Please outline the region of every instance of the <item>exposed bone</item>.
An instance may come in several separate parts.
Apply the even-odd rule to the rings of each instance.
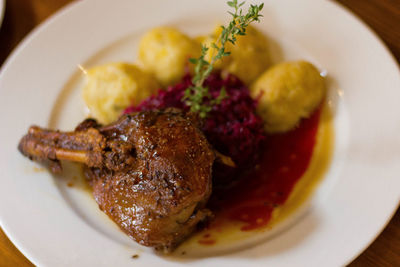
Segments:
[[[100,167],[102,163],[102,151],[106,144],[105,138],[101,135],[97,129],[91,128],[82,131],[72,132],[62,132],[45,129],[35,126],[31,126],[27,134],[22,138],[19,144],[19,150],[25,155],[31,158],[42,161],[48,160],[53,162],[56,161],[64,160],[83,163],[91,167]]]
[[[216,160],[221,163],[230,167],[236,167],[236,165],[232,159],[231,158],[231,157],[224,155],[216,150],[214,150],[216,156]]]

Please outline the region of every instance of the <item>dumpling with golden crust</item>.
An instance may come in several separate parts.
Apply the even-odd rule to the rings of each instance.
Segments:
[[[122,113],[124,109],[131,105],[135,105],[155,93],[159,86],[155,78],[150,74],[145,72],[135,65],[127,63],[109,63],[103,65],[97,66],[87,70],[87,80],[82,92],[84,101],[90,112],[90,116],[96,119],[103,124],[107,124],[116,120]]]
[[[235,45],[226,42],[226,51],[231,53],[230,56],[224,57],[220,62],[216,62],[215,68],[225,70],[237,76],[246,84],[250,84],[269,67],[271,63],[268,45],[268,41],[265,35],[252,26],[248,26],[246,30],[246,35],[242,36],[238,36]],[[211,36],[203,37],[198,38],[201,42],[209,48],[209,49],[206,59],[210,60],[212,54],[216,54],[215,50],[211,45],[221,33],[221,27],[217,27]]]
[[[257,112],[265,120],[265,130],[270,133],[283,132],[293,129],[299,123],[300,119],[308,117],[317,107],[321,102],[326,93],[326,88],[324,79],[320,74],[317,68],[310,63],[305,61],[295,61],[293,62],[287,62],[278,64],[272,67],[259,77],[251,87],[251,95],[259,101],[257,108]]]
[[[190,66],[189,59],[199,57],[201,52],[200,44],[178,30],[170,27],[159,27],[153,29],[145,34],[140,41],[139,46],[138,58],[140,63],[144,68],[155,76],[160,83],[164,86],[172,85],[180,81]]]

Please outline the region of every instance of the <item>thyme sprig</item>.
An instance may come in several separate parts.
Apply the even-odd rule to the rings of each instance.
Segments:
[[[225,47],[228,42],[234,45],[237,40],[237,35],[246,35],[246,27],[251,23],[255,21],[259,22],[262,16],[260,13],[264,5],[263,3],[259,5],[251,5],[245,15],[241,7],[246,3],[244,2],[238,3],[238,0],[227,1],[228,6],[233,8],[235,12],[227,12],[233,17],[228,26],[221,26],[222,30],[216,41],[211,43],[212,53],[209,61],[206,60],[206,56],[209,49],[206,45],[202,45],[201,54],[199,58],[191,58],[190,62],[195,65],[195,73],[192,80],[193,85],[185,90],[183,99],[192,112],[198,113],[201,118],[205,118],[214,105],[220,104],[222,100],[226,97],[226,92],[224,88],[222,88],[218,97],[214,99],[210,94],[208,88],[203,85],[204,82],[211,73],[216,62],[226,56],[230,56],[230,52],[226,51]]]

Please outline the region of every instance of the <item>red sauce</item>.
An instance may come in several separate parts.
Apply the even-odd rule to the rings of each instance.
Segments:
[[[266,225],[270,220],[274,209],[279,206],[285,203],[295,185],[306,171],[311,160],[319,124],[319,120],[321,109],[318,109],[311,117],[302,121],[298,128],[287,133],[270,135],[268,136],[263,157],[259,166],[258,166],[232,188],[223,193],[213,197],[210,201],[210,207],[216,215],[216,219],[209,227],[217,230],[222,227],[221,223],[225,220],[241,222],[245,224],[241,227],[242,232],[260,228]],[[209,239],[202,238],[203,239],[198,242],[202,244]]]

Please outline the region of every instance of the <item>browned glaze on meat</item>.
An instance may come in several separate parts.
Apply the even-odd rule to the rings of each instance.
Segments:
[[[100,208],[125,232],[141,244],[167,252],[172,250],[191,233],[199,222],[208,218],[211,214],[209,210],[205,209],[205,205],[211,193],[211,170],[215,155],[211,147],[193,119],[177,110],[168,110],[164,111],[149,111],[124,115],[115,123],[102,127],[93,120],[86,120],[77,127],[75,131],[66,133],[47,130],[33,126],[22,139],[19,146],[20,151],[31,159],[50,162],[53,171],[60,170],[59,160],[69,160],[81,162],[87,166],[86,174],[93,188],[93,194]]]

